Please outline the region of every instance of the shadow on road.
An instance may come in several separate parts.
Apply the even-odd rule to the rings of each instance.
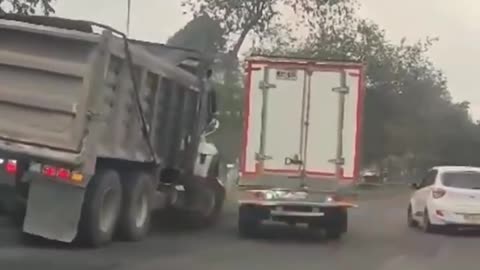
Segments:
[[[314,231],[310,230],[305,226],[293,226],[278,224],[269,224],[265,225],[262,225],[253,237],[250,238],[250,240],[261,241],[269,243],[284,243],[307,244],[315,244],[324,243],[335,242],[335,240],[328,240],[325,236],[323,231],[318,230]]]
[[[461,238],[469,238],[476,237],[474,238],[480,237],[480,229],[472,230],[468,229],[470,230],[447,230],[446,232],[442,233],[447,236]]]

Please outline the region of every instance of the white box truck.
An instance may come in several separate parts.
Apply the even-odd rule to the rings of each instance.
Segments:
[[[293,225],[305,222],[312,229],[324,229],[328,238],[337,239],[347,230],[347,209],[357,206],[347,201],[342,194],[343,187],[353,184],[359,177],[362,124],[362,111],[364,92],[364,64],[352,62],[336,62],[255,55],[246,58],[246,90],[244,114],[243,152],[241,158],[241,169],[238,228],[241,235],[251,236],[264,221],[284,222]]]

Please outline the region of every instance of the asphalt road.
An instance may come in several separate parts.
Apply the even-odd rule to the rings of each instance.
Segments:
[[[238,239],[236,232],[236,218],[234,213],[228,213],[216,228],[196,232],[168,229],[156,229],[148,240],[138,243],[128,243],[116,242],[106,248],[94,250],[74,248],[57,244],[43,243],[33,246],[29,246],[19,241],[17,233],[6,220],[0,218],[0,269],[17,270],[35,269],[70,270],[125,269],[129,270],[158,269],[166,270],[187,269],[205,270],[226,269],[230,270],[239,269],[305,270],[310,269],[381,270],[468,269],[479,269],[476,261],[480,248],[480,234],[428,235],[416,230],[407,228],[405,220],[407,194],[401,194],[360,202],[360,208],[351,211],[349,232],[340,242],[331,242],[320,239],[313,239],[307,231],[285,227],[271,227],[261,239]]]

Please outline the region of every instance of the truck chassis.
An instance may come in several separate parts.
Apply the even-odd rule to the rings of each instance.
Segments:
[[[347,232],[348,222],[347,208],[356,207],[356,205],[349,203],[340,201],[336,201],[335,196],[324,195],[324,202],[318,202],[308,199],[308,192],[304,191],[296,191],[284,189],[264,189],[260,190],[252,189],[247,189],[245,192],[251,199],[243,199],[239,200],[238,230],[240,235],[247,237],[255,236],[258,232],[259,226],[265,222],[277,222],[286,223],[290,225],[303,224],[307,224],[310,230],[316,231],[320,229],[325,231],[325,234],[328,239],[339,239],[343,233]],[[280,196],[272,195],[282,193]],[[282,199],[274,197],[284,197]]]

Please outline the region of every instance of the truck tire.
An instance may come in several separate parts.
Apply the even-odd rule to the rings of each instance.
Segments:
[[[196,176],[189,188],[187,188],[187,195],[189,198],[190,209],[194,209],[196,210],[184,212],[185,215],[180,215],[186,217],[186,221],[191,227],[198,228],[203,228],[214,225],[219,219],[224,203],[226,195],[225,187],[219,183],[218,179],[220,171],[220,159],[218,155],[214,155],[212,159],[206,178]],[[180,220],[185,220],[184,218],[180,218]]]
[[[336,211],[335,217],[333,217],[333,219],[331,223],[329,223],[325,229],[325,234],[327,239],[333,240],[337,240],[340,239],[343,234],[347,231],[348,223],[348,217],[347,210],[345,209],[339,209],[339,211]]]
[[[241,205],[239,209],[238,220],[238,232],[241,237],[252,237],[257,233],[260,222],[255,216],[250,209],[250,207],[245,205]]]
[[[119,235],[123,240],[132,241],[138,241],[144,238],[148,233],[150,229],[152,203],[152,199],[154,190],[152,177],[148,173],[140,172],[133,172],[122,179],[123,194],[122,207],[122,212],[120,216],[119,227]]]
[[[195,199],[191,202],[197,205],[194,207],[196,210],[189,213],[189,223],[193,226],[197,228],[202,228],[214,225],[218,220],[222,211],[225,198],[225,191],[223,187],[214,179],[205,179],[197,181],[196,187],[194,189],[195,194],[193,196]]]
[[[114,234],[120,214],[122,196],[122,192],[120,178],[116,171],[109,169],[100,169],[93,177],[87,188],[82,211],[79,234],[79,239],[82,243],[92,247],[97,247],[105,245],[111,242],[113,234]]]

